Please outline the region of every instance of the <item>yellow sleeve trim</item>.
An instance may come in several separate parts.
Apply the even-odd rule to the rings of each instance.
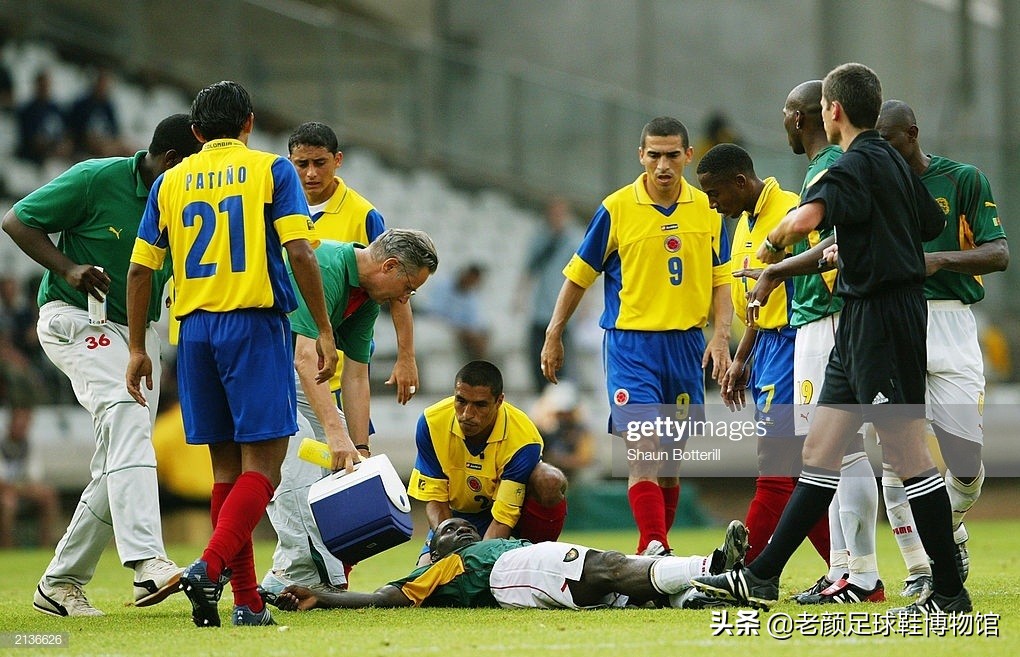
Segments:
[[[732,277],[732,270],[731,263],[727,262],[713,267],[713,288],[725,285],[731,285],[732,281],[737,280]]]
[[[131,256],[131,262],[144,266],[155,271],[162,268],[165,257],[165,249],[154,246],[143,240],[136,237]]]
[[[574,254],[562,272],[567,279],[586,289],[594,283],[599,274],[578,255]]]
[[[422,474],[416,468],[412,470],[408,486],[408,493],[410,497],[423,501],[450,501],[449,482],[447,479],[439,479],[428,477]]]
[[[281,245],[296,239],[307,239],[311,244],[313,248],[318,247],[320,242],[319,237],[310,218],[306,215],[290,215],[279,218],[274,222],[274,226],[279,237]]]
[[[416,606],[420,606],[438,587],[451,582],[458,576],[465,572],[464,564],[459,554],[451,554],[439,560],[417,578],[404,584],[401,590]]]
[[[525,484],[508,480],[502,480],[497,489],[491,513],[495,520],[511,527],[516,526],[521,514],[521,508],[523,504],[526,488]]]

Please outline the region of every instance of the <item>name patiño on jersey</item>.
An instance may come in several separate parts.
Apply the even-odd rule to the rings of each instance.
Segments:
[[[236,173],[233,165],[229,165],[224,170],[192,173],[185,174],[185,191],[220,188],[235,184],[244,184],[247,179],[247,169],[244,165],[237,168]]]

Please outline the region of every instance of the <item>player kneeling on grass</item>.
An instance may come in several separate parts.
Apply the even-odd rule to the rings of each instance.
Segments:
[[[484,539],[503,538],[522,538],[534,543],[557,540],[567,513],[566,478],[559,469],[542,461],[543,439],[533,421],[522,411],[504,400],[502,373],[493,363],[477,360],[468,363],[457,373],[453,395],[427,408],[419,419],[416,431],[417,456],[408,487],[409,497],[425,502],[430,531],[416,565],[422,566],[430,564],[429,546],[433,534],[441,522],[451,517],[468,518]]]
[[[651,602],[678,608],[699,608],[729,604],[698,593],[690,585],[691,577],[723,571],[742,561],[748,546],[746,527],[736,519],[729,524],[723,544],[709,556],[663,557],[628,556],[614,551],[602,551],[579,545],[559,542],[533,544],[521,539],[482,539],[472,523],[462,518],[449,518],[438,525],[430,542],[431,563],[368,594],[348,591],[316,593],[306,587],[290,586],[270,602],[287,611],[323,608],[400,607],[410,606],[483,607],[557,609],[640,606]]]

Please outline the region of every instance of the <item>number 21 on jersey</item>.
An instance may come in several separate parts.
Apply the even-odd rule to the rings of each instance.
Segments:
[[[245,271],[246,267],[244,221],[243,203],[241,195],[225,197],[216,208],[206,201],[194,201],[184,208],[182,216],[183,225],[188,228],[193,227],[198,223],[198,232],[185,258],[185,274],[187,278],[195,279],[215,276],[218,265],[217,261],[202,263],[219,226],[226,224],[230,266],[232,272],[237,273]],[[226,222],[219,222],[224,214]]]

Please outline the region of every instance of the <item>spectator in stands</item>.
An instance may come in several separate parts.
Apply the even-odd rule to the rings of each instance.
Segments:
[[[460,268],[454,278],[438,281],[429,292],[426,311],[442,319],[452,330],[461,352],[462,359],[468,361],[485,359],[488,351],[489,330],[482,316],[481,302],[478,294],[485,272],[484,267],[476,262]]]
[[[119,156],[129,154],[120,137],[120,127],[116,110],[110,96],[112,78],[108,71],[101,69],[96,74],[92,86],[72,104],[67,116],[67,126],[73,145],[75,156],[80,159],[99,157]]]
[[[692,164],[692,169],[696,170],[702,156],[715,146],[722,143],[731,143],[744,147],[744,140],[725,113],[721,110],[713,110],[705,119],[702,129],[702,134],[695,145],[695,155],[697,159]],[[728,228],[732,232],[732,225]]]
[[[14,108],[13,79],[9,69],[0,61],[0,112],[11,112]]]
[[[12,75],[8,67],[0,60],[0,113],[6,113],[14,111],[14,88]],[[0,30],[0,50],[2,50],[7,40],[7,36],[1,28]]]
[[[573,213],[567,199],[555,196],[547,204],[545,218],[546,222],[532,239],[527,251],[529,255],[518,286],[516,303],[519,310],[526,312],[529,317],[528,342],[528,361],[534,392],[540,395],[546,386],[546,380],[541,368],[541,351],[544,344],[546,327],[554,309],[559,289],[562,284],[562,270],[573,254],[574,248],[581,240],[582,234],[579,226],[575,225]],[[566,355],[565,363],[570,364],[573,359],[570,334],[565,328],[563,338]],[[565,365],[562,375],[570,377],[572,365]]]
[[[544,461],[561,469],[570,482],[592,464],[594,455],[593,436],[585,420],[584,410],[576,386],[570,381],[562,380],[558,385],[547,384],[533,411],[532,416],[543,437],[545,448],[543,454]]]
[[[18,136],[17,157],[41,166],[51,157],[68,157],[71,150],[63,114],[51,97],[49,72],[42,71],[36,74],[33,97],[17,109]]]
[[[59,508],[59,497],[54,487],[44,481],[38,469],[30,467],[29,446],[26,435],[23,440],[16,441],[6,440],[0,449],[0,548],[14,547],[17,543],[15,533],[18,517],[24,501],[35,507],[34,522],[37,532],[32,545],[48,545],[52,543],[52,532]]]
[[[14,528],[22,499],[37,506],[38,544],[49,544],[58,506],[57,494],[53,488],[41,481],[40,473],[32,471],[29,466],[29,432],[35,404],[42,394],[42,385],[29,357],[25,355],[19,345],[24,328],[22,322],[24,315],[21,302],[18,281],[12,277],[4,277],[0,282],[0,401],[10,409],[7,431],[0,442],[0,547],[11,547],[15,545]]]

